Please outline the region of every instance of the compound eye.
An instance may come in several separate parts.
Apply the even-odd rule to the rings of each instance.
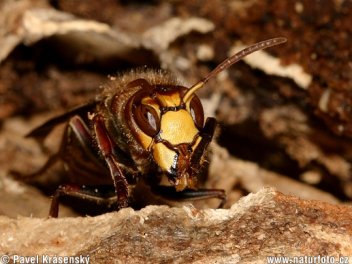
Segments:
[[[139,105],[135,105],[133,108],[133,115],[136,122],[140,129],[146,134],[151,137],[152,137],[156,136],[160,129],[160,120],[158,115],[156,111],[151,107],[146,105],[140,104]]]
[[[189,106],[190,110],[190,113],[197,128],[200,130],[203,128],[204,120],[204,113],[202,105],[198,97],[197,96],[193,96],[193,98],[192,98]]]

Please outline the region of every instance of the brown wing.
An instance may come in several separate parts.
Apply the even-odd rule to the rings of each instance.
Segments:
[[[51,131],[54,127],[69,120],[72,116],[78,115],[85,119],[84,114],[94,109],[95,107],[99,102],[100,101],[93,101],[83,105],[79,106],[73,109],[58,116],[52,118],[48,120],[41,125],[37,127],[27,134],[26,137],[31,137],[39,139],[45,138]]]

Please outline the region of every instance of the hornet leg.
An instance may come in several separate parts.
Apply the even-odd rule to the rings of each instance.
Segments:
[[[195,190],[187,189],[183,191],[179,192],[177,192],[173,186],[164,186],[160,185],[152,188],[152,190],[154,193],[163,197],[170,200],[180,201],[185,200],[199,200],[213,198],[217,198],[222,201],[218,207],[218,208],[222,208],[224,205],[226,201],[226,194],[224,190],[218,189],[201,189]]]
[[[93,119],[93,125],[97,143],[99,149],[109,169],[114,185],[117,197],[118,208],[123,208],[128,206],[128,184],[127,180],[122,171],[116,156],[114,154],[115,144],[109,136],[102,116],[96,114]]]
[[[70,184],[66,184],[64,185],[60,185],[53,196],[49,213],[49,217],[58,217],[59,209],[59,198],[63,196],[75,197],[93,202],[97,204],[103,204],[110,207],[112,205],[116,202],[116,197],[115,192],[113,187],[109,186],[81,186]]]

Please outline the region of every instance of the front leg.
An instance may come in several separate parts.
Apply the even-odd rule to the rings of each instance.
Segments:
[[[93,126],[97,144],[99,150],[109,169],[114,185],[117,198],[117,202],[118,208],[123,208],[128,206],[128,183],[124,175],[114,154],[115,143],[112,140],[109,135],[102,116],[97,114],[93,118]]]
[[[202,157],[205,151],[212,139],[216,128],[217,123],[215,118],[209,117],[208,117],[205,123],[204,127],[200,133],[201,139],[193,153],[191,160],[191,164],[193,168],[195,168],[199,167],[199,164]]]
[[[175,190],[176,189],[172,186],[167,186],[160,185],[152,187],[152,189],[153,193],[162,197],[169,200],[180,201],[200,200],[214,198],[221,200],[220,204],[219,204],[218,208],[222,208],[224,205],[226,201],[226,194],[224,190],[220,189],[196,189],[198,190],[187,189],[179,192]]]
[[[85,186],[87,185],[80,186],[73,184],[65,184],[59,186],[52,198],[51,203],[50,211],[48,216],[57,218],[59,211],[59,199],[64,196],[75,197],[84,200],[90,201],[100,205],[104,205],[110,208],[114,204],[116,204],[116,198],[115,189],[112,185],[106,186]]]

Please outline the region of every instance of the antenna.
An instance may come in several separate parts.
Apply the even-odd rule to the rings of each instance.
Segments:
[[[186,103],[196,91],[203,87],[208,81],[219,73],[226,69],[248,55],[256,51],[265,49],[274,46],[284,43],[288,40],[287,39],[283,37],[279,37],[277,38],[269,39],[252,45],[238,52],[232,56],[228,58],[221,63],[204,78],[195,84],[187,91],[183,97],[183,102]]]

